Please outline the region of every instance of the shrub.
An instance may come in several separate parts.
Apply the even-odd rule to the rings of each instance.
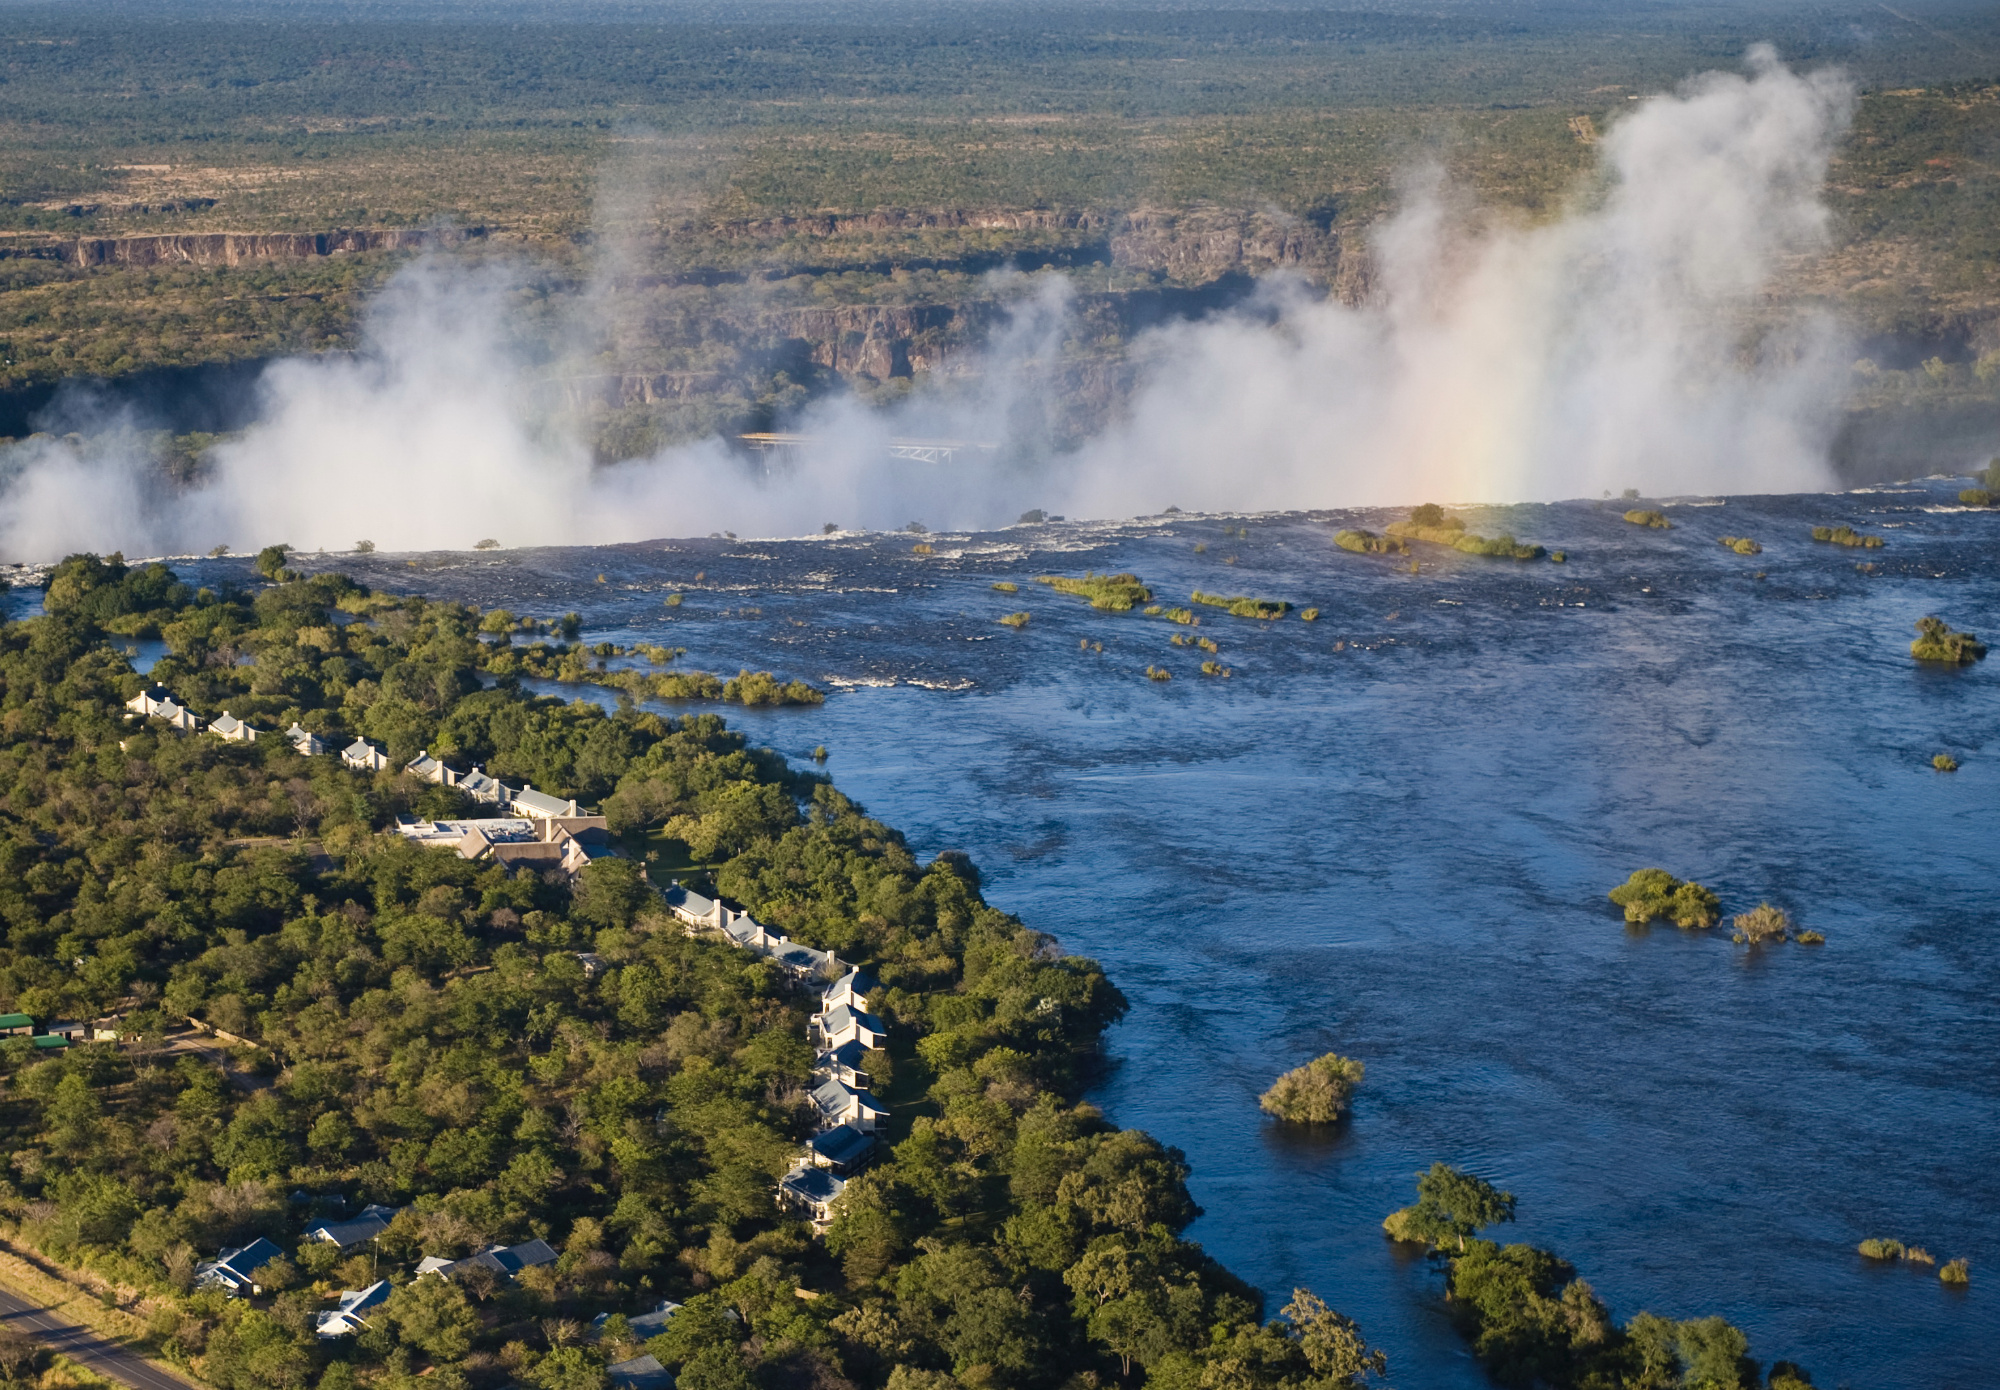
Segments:
[[[1219,676],[1225,678],[1232,676],[1232,671],[1215,660],[1207,660],[1202,663],[1201,673],[1206,676]]]
[[[1733,920],[1735,942],[1759,945],[1769,942],[1782,942],[1787,938],[1792,925],[1784,910],[1764,901],[1749,912],[1737,915]]]
[[[1969,1262],[1963,1258],[1956,1258],[1945,1263],[1939,1270],[1939,1278],[1943,1283],[1955,1285],[1965,1285],[1969,1283]]]
[[[1131,573],[1099,576],[1087,572],[1083,578],[1056,576],[1039,576],[1036,582],[1049,586],[1060,592],[1088,599],[1093,607],[1101,610],[1123,612],[1151,601],[1153,593]]]
[[[1303,609],[1300,614],[1301,621],[1312,622],[1317,621],[1320,611],[1317,607]]]
[[[1931,765],[1940,772],[1955,772],[1959,766],[1957,760],[1947,752],[1941,752],[1934,755]]]
[[[1029,623],[1031,615],[1026,611],[1008,614],[998,619],[999,623],[1018,630],[1023,628]]]
[[[475,543],[475,550],[484,551],[499,548],[500,543],[497,539],[488,537],[482,539]]]
[[[1281,1075],[1260,1098],[1260,1108],[1283,1121],[1308,1124],[1327,1124],[1339,1119],[1346,1111],[1354,1088],[1364,1078],[1365,1066],[1359,1061],[1328,1053]]]
[[[1341,548],[1356,553],[1393,554],[1408,554],[1408,542],[1402,538],[1385,536],[1362,529],[1344,529],[1337,532],[1334,538],[1335,544]]]
[[[1610,891],[1609,898],[1623,908],[1627,923],[1644,924],[1657,917],[1667,919],[1684,928],[1704,928],[1713,926],[1719,917],[1719,901],[1714,893],[1697,883],[1680,881],[1664,871],[1656,868],[1635,871],[1626,883]]]
[[[995,591],[1006,593],[1013,593],[1018,592],[1018,585],[1012,582],[1003,581],[994,583],[991,587]]]
[[[1212,655],[1219,654],[1219,644],[1207,636],[1202,636],[1194,639],[1194,645]]]
[[[1661,512],[1654,510],[1633,509],[1625,512],[1622,518],[1628,523],[1654,529],[1671,529],[1671,523]]]
[[[912,546],[912,553],[919,555],[930,555],[934,553],[934,547],[928,543],[919,543]]]
[[[1988,649],[1970,632],[1954,632],[1940,618],[1926,615],[1915,624],[1920,636],[1911,643],[1911,654],[1916,660],[1965,665],[1984,658]]]
[[[1814,930],[1807,929],[1797,932],[1795,939],[1797,943],[1807,945],[1817,945],[1824,944],[1825,938],[1823,934]]]
[[[1199,625],[1199,618],[1191,609],[1179,607],[1160,609],[1156,607],[1147,611],[1181,625]]]
[[[1869,548],[1882,548],[1884,542],[1880,536],[1862,536],[1846,525],[1834,528],[1814,527],[1811,533],[1813,540],[1850,547]]]
[[[1746,537],[1723,536],[1719,540],[1720,544],[1731,549],[1737,554],[1747,556],[1762,553],[1762,547],[1756,540]]]
[[[1858,1252],[1865,1258],[1881,1261],[1892,1261],[1900,1259],[1905,1251],[1901,1242],[1892,1238],[1868,1238],[1859,1243]]]
[[[1171,672],[1166,669],[1150,665],[1145,669],[1145,673],[1150,680],[1158,682],[1170,681],[1172,677]]]
[[[1981,488],[1962,490],[1957,496],[1960,503],[1969,507],[1991,507],[2000,502],[2000,494]]]
[[[1906,1262],[1914,1264],[1934,1265],[1936,1261],[1930,1253],[1922,1247],[1912,1245],[1904,1248],[1903,1257]]]
[[[1566,552],[1559,550],[1550,552],[1549,557],[1552,563],[1566,563]]]

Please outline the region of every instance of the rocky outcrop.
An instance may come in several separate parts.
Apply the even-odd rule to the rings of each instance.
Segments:
[[[115,265],[150,266],[177,264],[232,267],[251,262],[301,260],[343,253],[410,250],[436,245],[453,245],[485,236],[485,228],[447,229],[391,228],[387,229],[341,229],[325,232],[285,233],[184,233],[77,239],[63,258],[81,267]]]

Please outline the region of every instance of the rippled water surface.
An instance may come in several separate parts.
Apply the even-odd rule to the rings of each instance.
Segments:
[[[2000,1217],[1990,1178],[2000,1151],[2000,965],[2000,660],[1962,670],[1919,669],[1906,654],[1913,620],[1929,612],[1985,634],[2000,598],[2000,515],[1959,511],[1943,481],[1872,493],[1669,505],[1674,530],[1644,530],[1591,503],[1469,513],[1475,530],[1508,530],[1568,551],[1566,565],[1474,559],[1426,547],[1421,566],[1336,550],[1333,529],[1386,516],[1163,517],[1105,526],[1045,525],[970,536],[882,536],[648,545],[355,561],[366,580],[543,614],[581,610],[589,638],[679,644],[701,669],[769,668],[839,687],[822,709],[729,712],[759,739],[798,758],[825,743],[838,784],[929,852],[962,847],[978,859],[992,900],[1103,962],[1133,1002],[1097,1098],[1112,1116],[1186,1150],[1205,1215],[1190,1234],[1274,1297],[1305,1283],[1360,1320],[1401,1386],[1479,1386],[1483,1379],[1442,1317],[1436,1275],[1383,1242],[1377,1224],[1435,1158],[1472,1167],[1519,1194],[1521,1237],[1570,1258],[1619,1314],[1723,1315],[1747,1329],[1757,1356],[1799,1359],[1823,1386],[1993,1386]],[[1826,946],[1744,950],[1719,932],[1627,931],[1604,892],[1646,864],[1703,880],[1736,912],[1769,898],[1827,936]],[[1233,676],[1205,679],[1166,621],[1095,612],[1032,578],[1132,570],[1173,603],[1197,588],[1318,606],[1317,623],[1203,618]],[[1258,1114],[1255,1097],[1277,1072],[1330,1049],[1368,1065],[1352,1121],[1326,1137],[1287,1134]],[[1865,1266],[1853,1246],[1886,1234],[1974,1264],[1965,1293],[1910,1268]],[[1847,522],[1888,542],[1866,553],[1809,542],[1810,526]],[[1764,554],[1742,558],[1715,543],[1723,533],[1760,538]],[[1940,749],[1964,763],[1952,776],[1928,765]],[[1014,609],[1033,614],[1024,632],[994,621]]]

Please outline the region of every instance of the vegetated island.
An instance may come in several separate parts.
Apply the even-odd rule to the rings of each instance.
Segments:
[[[1884,544],[1882,537],[1857,533],[1850,527],[1844,525],[1837,527],[1813,527],[1810,535],[1814,541],[1834,544],[1854,548],[1882,548]]]
[[[1763,547],[1754,539],[1746,537],[1723,536],[1719,540],[1719,544],[1731,549],[1739,555],[1748,556],[1762,553]]]
[[[1936,1266],[1938,1261],[1922,1246],[1908,1245],[1894,1238],[1877,1237],[1862,1240],[1857,1248],[1859,1254],[1869,1260],[1886,1263],[1902,1262],[1915,1266]],[[1938,1267],[1938,1278],[1943,1284],[1962,1286],[1969,1283],[1969,1261],[1964,1258],[1955,1258]]]
[[[1623,520],[1630,524],[1655,529],[1672,529],[1672,523],[1664,514],[1656,510],[1630,509],[1623,513]]]
[[[1427,1245],[1430,1258],[1444,1268],[1452,1319],[1487,1372],[1503,1387],[1541,1386],[1551,1390],[1666,1390],[1674,1386],[1709,1390],[1810,1390],[1811,1377],[1793,1362],[1774,1361],[1767,1376],[1750,1356],[1747,1335],[1718,1316],[1675,1321],[1642,1311],[1621,1326],[1571,1264],[1551,1252],[1522,1243],[1505,1245],[1479,1238],[1481,1229],[1515,1219],[1516,1198],[1478,1177],[1440,1162],[1418,1178],[1418,1203],[1391,1214],[1382,1225],[1393,1240]]]
[[[1390,538],[1413,539],[1444,546],[1469,554],[1528,560],[1542,557],[1546,552],[1542,546],[1517,542],[1510,534],[1488,539],[1466,531],[1463,520],[1447,515],[1438,504],[1425,504],[1414,509],[1409,519],[1391,524],[1385,529]]]
[[[1334,542],[1338,547],[1355,553],[1408,555],[1410,543],[1400,536],[1385,536],[1363,529],[1342,529],[1335,534]]]
[[[1622,907],[1627,924],[1643,925],[1657,918],[1663,918],[1684,929],[1710,928],[1719,920],[1720,903],[1716,895],[1698,883],[1680,880],[1658,867],[1634,871],[1625,884],[1611,890],[1608,895],[1612,901]]]
[[[1988,648],[1971,633],[1954,631],[1937,616],[1925,616],[1915,624],[1919,636],[1911,642],[1910,651],[1915,660],[1951,664],[1968,664],[1985,659]]]
[[[1360,1061],[1329,1053],[1282,1074],[1259,1099],[1260,1108],[1282,1121],[1303,1124],[1329,1124],[1341,1118],[1347,1111],[1354,1088],[1364,1079],[1365,1067]]]
[[[1261,599],[1243,596],[1226,596],[1194,590],[1190,599],[1197,604],[1221,608],[1236,617],[1260,620],[1274,620],[1282,618],[1293,607],[1288,601]]]
[[[1037,577],[1036,582],[1049,586],[1059,592],[1087,599],[1093,608],[1107,611],[1124,612],[1151,602],[1152,592],[1131,573],[1100,576],[1087,572],[1085,577],[1077,578],[1051,575]]]
[[[1267,1324],[1259,1295],[1178,1234],[1197,1215],[1181,1153],[1109,1122],[1080,1098],[1105,1029],[1127,1006],[1100,969],[983,901],[976,869],[956,853],[921,864],[901,837],[832,787],[702,713],[675,717],[480,685],[479,612],[461,604],[374,595],[341,575],[212,592],[78,561],[46,615],[0,628],[1,1007],[29,1016],[0,1046],[9,1173],[0,1204],[8,1239],[63,1267],[89,1270],[150,1300],[133,1340],[225,1390],[371,1385],[604,1387],[608,1364],[673,1371],[687,1387],[946,1390],[949,1368],[1004,1367],[992,1384],[1034,1386],[1142,1369],[1165,1385],[1344,1386],[1380,1364],[1351,1323],[1302,1290]],[[439,819],[494,826],[485,782],[445,779],[439,752],[527,783],[509,808],[547,833],[629,852],[509,865],[505,842],[440,835]],[[133,671],[103,625],[145,604],[170,647],[146,679]],[[666,834],[705,870],[707,898],[647,881],[638,856]],[[815,1139],[832,1169],[802,1162]]]

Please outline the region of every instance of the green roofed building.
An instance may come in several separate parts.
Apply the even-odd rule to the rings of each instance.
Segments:
[[[47,1049],[64,1049],[70,1045],[70,1040],[66,1037],[59,1035],[34,1036],[31,1041],[36,1048]]]
[[[14,1035],[31,1033],[35,1022],[31,1016],[20,1013],[0,1014],[0,1035]]]

